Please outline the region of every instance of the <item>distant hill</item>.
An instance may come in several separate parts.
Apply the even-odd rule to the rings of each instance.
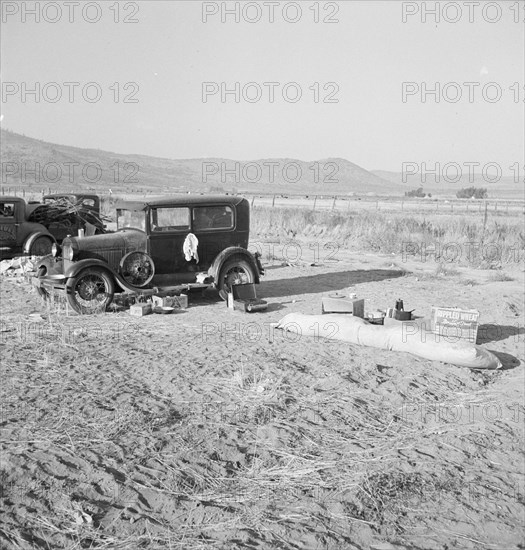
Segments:
[[[2,158],[2,183],[4,187],[29,186],[36,190],[50,188],[54,190],[91,189],[134,192],[164,193],[170,191],[240,191],[283,194],[393,194],[392,184],[384,179],[345,159],[331,158],[308,162],[290,158],[260,159],[253,161],[238,161],[220,158],[190,159],[169,159],[138,155],[128,155],[93,149],[85,149],[64,145],[57,145],[1,129],[0,146]]]
[[[187,159],[171,159],[119,153],[54,144],[1,129],[0,133],[1,173],[2,188],[29,187],[36,191],[51,189],[55,191],[90,190],[105,192],[109,189],[115,192],[162,194],[170,192],[239,192],[277,194],[315,194],[403,196],[406,191],[420,187],[436,196],[454,196],[458,189],[473,185],[488,188],[490,198],[523,198],[523,182],[514,182],[512,177],[507,177],[494,184],[486,183],[479,174],[472,185],[465,174],[460,182],[453,184],[442,181],[437,185],[430,174],[426,184],[421,184],[421,175],[410,176],[405,184],[400,173],[377,170],[369,171],[345,159],[329,158],[316,161],[304,161],[290,158],[260,159],[252,161],[239,161],[221,158]]]

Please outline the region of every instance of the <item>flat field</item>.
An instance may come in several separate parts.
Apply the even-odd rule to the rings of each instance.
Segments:
[[[143,548],[421,549],[480,548],[509,550],[522,548],[525,524],[524,477],[524,263],[514,255],[478,263],[468,261],[444,262],[441,257],[391,251],[404,237],[386,240],[386,225],[376,232],[377,248],[371,251],[373,231],[364,223],[350,227],[317,219],[293,230],[276,218],[284,213],[254,209],[252,249],[260,248],[267,273],[257,293],[269,302],[268,312],[250,315],[231,311],[212,294],[191,294],[189,308],[174,314],[135,318],[123,311],[86,317],[75,315],[59,303],[45,305],[24,279],[1,278],[2,438],[2,548],[134,549]],[[431,305],[454,305],[481,311],[479,343],[498,354],[505,367],[497,371],[476,371],[397,353],[316,338],[316,331],[298,336],[275,331],[273,324],[289,312],[320,313],[322,297],[333,292],[355,292],[366,301],[366,310],[391,307],[398,297],[418,316],[429,316]],[[486,244],[495,238],[494,220],[485,220]],[[519,234],[510,229],[501,246],[519,242]]]

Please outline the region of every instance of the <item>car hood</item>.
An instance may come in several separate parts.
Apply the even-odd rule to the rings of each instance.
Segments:
[[[147,248],[147,239],[146,234],[140,231],[132,230],[123,230],[118,232],[87,237],[72,237],[68,238],[63,241],[63,249],[71,247],[76,251],[74,261],[93,259],[101,260],[107,263],[111,269],[117,271],[121,260],[127,253],[134,251],[141,251],[146,252]]]
[[[70,237],[64,240],[64,245],[71,243],[76,249],[85,251],[92,250],[102,250],[110,248],[111,250],[119,249],[123,250],[131,246],[134,249],[141,249],[146,243],[146,236],[143,232],[135,230],[128,230],[124,230],[105,234],[86,237]]]

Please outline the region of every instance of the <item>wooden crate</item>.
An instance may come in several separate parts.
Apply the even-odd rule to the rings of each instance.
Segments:
[[[451,341],[466,340],[476,344],[479,325],[479,311],[472,309],[469,310],[453,307],[433,306],[431,317],[431,331]]]

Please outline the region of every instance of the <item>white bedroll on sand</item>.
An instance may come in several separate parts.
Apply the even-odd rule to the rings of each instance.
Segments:
[[[481,369],[497,369],[503,366],[494,354],[478,345],[460,341],[455,342],[425,329],[429,322],[424,320],[405,322],[398,326],[391,326],[387,327],[369,324],[362,319],[353,316],[329,315],[310,315],[291,313],[280,320],[276,328],[307,336],[315,336],[383,349],[395,351],[407,352],[426,359],[439,361],[465,367]]]

